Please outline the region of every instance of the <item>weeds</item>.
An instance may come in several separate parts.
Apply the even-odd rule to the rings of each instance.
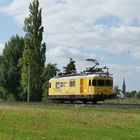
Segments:
[[[112,112],[108,109],[101,109],[99,110],[91,108],[84,108],[83,106],[77,105],[72,108],[66,106],[65,109],[60,107],[51,108],[47,107],[42,109],[37,106],[33,108],[29,106],[23,106],[19,107],[15,106],[11,106],[5,105],[7,106],[0,106],[0,121],[0,136],[0,140],[9,140],[10,137],[13,140],[64,140],[66,139],[71,140],[75,139],[82,140],[108,140],[106,139],[113,140],[121,140],[126,139],[133,140],[133,139],[137,140],[140,135],[139,130],[140,132],[140,110],[130,110],[127,112],[123,110],[115,109]],[[12,130],[11,128],[12,125]]]
[[[118,99],[106,100],[105,99],[104,103],[108,103],[117,104],[140,104],[140,99],[138,98],[133,97],[131,98]]]

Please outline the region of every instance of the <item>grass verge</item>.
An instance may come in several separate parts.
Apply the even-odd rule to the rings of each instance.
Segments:
[[[122,140],[126,139],[131,140],[139,140],[140,136],[140,109],[132,109],[126,110],[120,109],[90,108],[84,107],[79,105],[71,106],[44,106],[22,105],[17,105],[19,106],[13,105],[0,105],[0,140]]]

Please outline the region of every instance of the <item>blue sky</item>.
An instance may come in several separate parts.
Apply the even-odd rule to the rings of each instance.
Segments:
[[[120,89],[124,78],[126,79],[127,90],[140,90],[140,13],[140,7],[139,9],[140,1],[138,0],[40,0],[40,5],[43,10],[42,17],[43,15],[43,25],[45,29],[44,34],[44,40],[47,45],[47,53],[46,51],[47,63],[57,63],[60,69],[61,68],[68,63],[69,57],[71,57],[77,61],[77,69],[81,70],[85,68],[89,65],[81,60],[87,58],[96,58],[101,65],[106,65],[110,68],[110,72],[114,74],[114,85],[119,85]],[[0,34],[0,54],[4,47],[4,43],[8,41],[12,35],[18,34],[24,36],[23,28],[24,22],[24,18],[29,15],[28,8],[29,4],[32,0],[21,1],[17,0],[0,0],[0,18],[2,19],[0,25],[1,25]]]
[[[21,34],[22,30],[21,26],[17,25],[15,21],[14,21],[12,17],[5,15],[7,14],[0,13],[0,19],[2,19],[1,22],[1,29],[0,36],[1,36],[0,40],[1,42],[5,42],[8,41],[11,36],[17,34],[15,33],[20,34]]]

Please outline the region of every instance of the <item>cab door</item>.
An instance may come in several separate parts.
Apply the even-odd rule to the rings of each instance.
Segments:
[[[86,95],[87,93],[88,95],[88,79],[86,78],[81,78],[80,81],[80,94]]]
[[[89,79],[88,84],[88,94],[96,94],[96,89],[95,91],[97,84],[97,83],[96,79]]]

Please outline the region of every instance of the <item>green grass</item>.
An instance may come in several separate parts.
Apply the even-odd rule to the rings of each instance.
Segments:
[[[67,105],[63,106],[44,106],[22,105],[9,105],[0,105],[0,140],[140,140],[140,109],[111,109],[92,108],[84,107],[79,105],[71,106]]]

